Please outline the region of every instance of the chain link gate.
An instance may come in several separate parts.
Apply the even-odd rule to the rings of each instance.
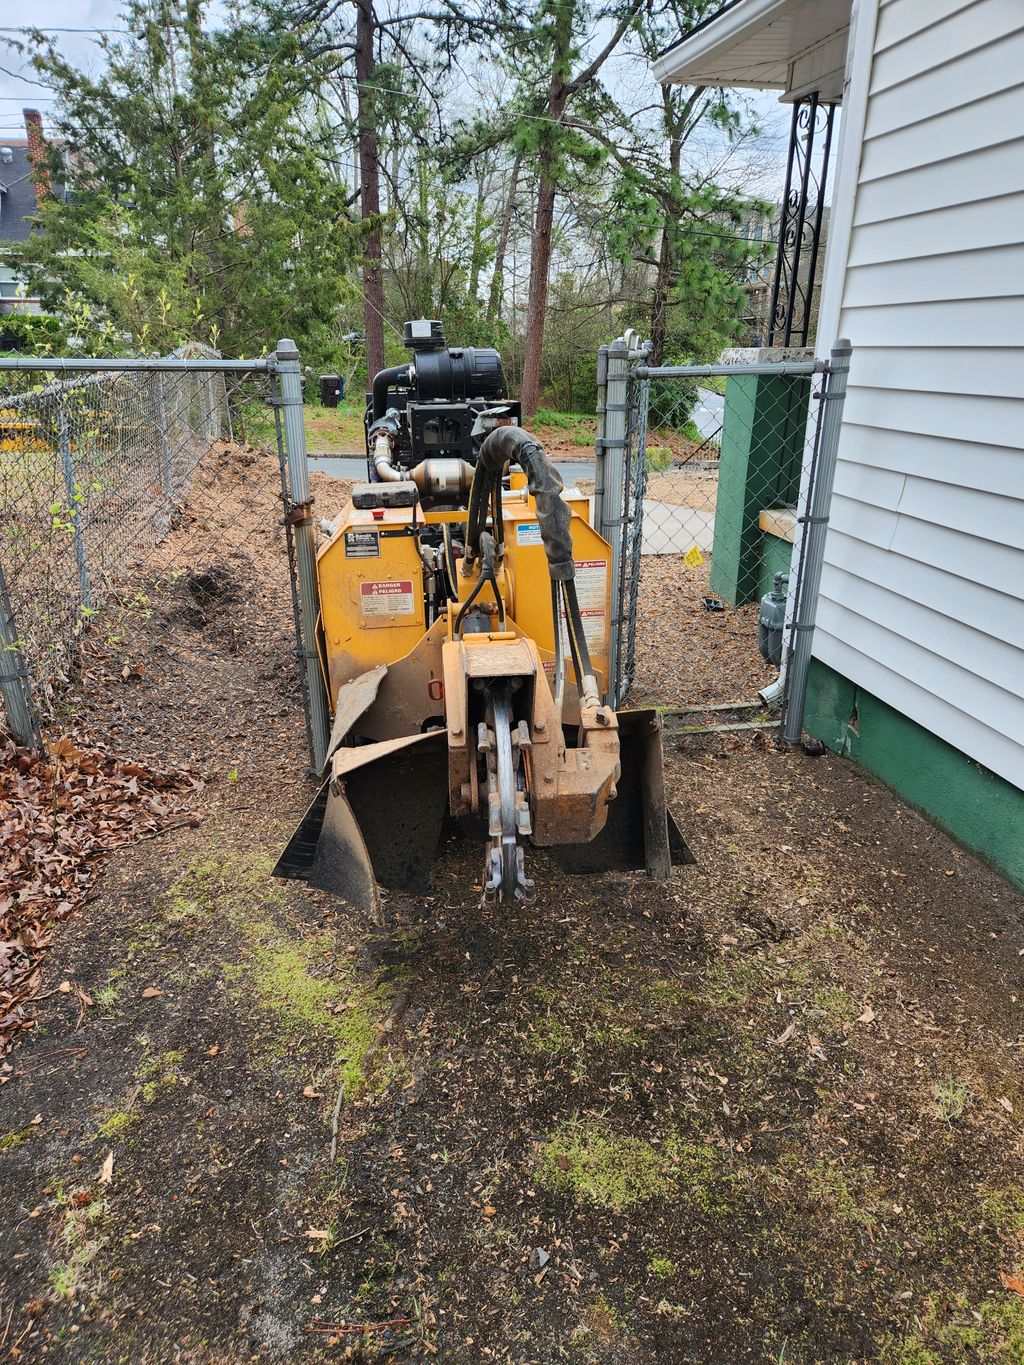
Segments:
[[[772,726],[760,714],[765,706],[786,703],[797,683],[800,695],[789,709],[787,733],[799,726],[849,355],[848,343],[838,343],[829,362],[802,352],[727,353],[723,363],[705,366],[650,366],[650,346],[629,332],[600,356],[595,523],[611,544],[615,593],[611,698],[620,705],[627,696],[705,721],[695,729]]]
[[[78,673],[95,658],[117,659],[126,685],[173,657],[231,655],[239,630],[276,628],[292,617],[312,765],[318,767],[327,748],[328,718],[318,652],[314,529],[302,413],[302,379],[297,349],[285,340],[269,358],[229,361],[198,346],[165,358],[1,357],[0,372],[0,691],[11,733],[20,744],[39,749],[42,726],[61,717]],[[287,573],[291,610],[273,621],[241,619],[249,610],[244,580],[265,544],[266,594],[277,599]]]

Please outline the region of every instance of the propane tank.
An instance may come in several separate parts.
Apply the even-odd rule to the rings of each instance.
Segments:
[[[758,620],[759,650],[762,657],[777,668],[781,667],[786,603],[789,574],[780,572],[774,575],[773,587],[761,600]]]

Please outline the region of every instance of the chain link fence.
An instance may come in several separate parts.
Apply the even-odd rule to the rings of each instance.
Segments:
[[[88,707],[88,689],[74,687],[79,675],[99,659],[117,664],[127,688],[187,655],[206,658],[211,675],[218,657],[238,653],[241,631],[294,626],[309,719],[319,686],[314,614],[305,609],[297,570],[304,557],[312,565],[312,529],[301,415],[301,381],[297,354],[291,351],[264,360],[234,361],[194,348],[160,360],[0,359],[0,679],[10,727],[19,741],[38,746],[43,727],[68,718],[67,706]],[[289,421],[288,407],[298,405],[298,424]],[[267,601],[274,602],[274,622],[268,622]]]
[[[793,613],[801,574],[806,505],[820,444],[823,404],[831,382],[832,366],[805,353],[732,353],[716,366],[653,367],[646,363],[648,351],[633,335],[611,349],[598,375],[605,380],[599,407],[597,522],[620,565],[614,670],[616,700],[649,701],[678,712],[722,712],[725,726],[755,723],[739,714],[783,698],[778,676],[800,628]]]

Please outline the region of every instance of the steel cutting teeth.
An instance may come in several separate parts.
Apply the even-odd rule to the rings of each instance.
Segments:
[[[478,749],[485,755],[487,772],[489,842],[484,869],[484,899],[488,904],[496,901],[531,900],[534,892],[533,882],[525,875],[524,854],[518,840],[519,834],[528,835],[531,830],[529,807],[526,795],[522,752],[530,745],[528,729],[522,721],[513,732],[510,690],[507,684],[498,684],[490,690],[490,727],[482,724]]]

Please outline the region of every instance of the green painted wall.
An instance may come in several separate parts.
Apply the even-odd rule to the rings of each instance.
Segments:
[[[1024,892],[1024,793],[944,741],[817,660],[811,660],[804,725],[808,733],[823,740],[832,750],[863,765],[911,804],[992,865],[1013,884]]]
[[[736,375],[727,378],[710,580],[712,590],[732,605],[753,601],[759,596],[762,538],[757,519],[762,510],[797,503],[811,379],[798,377]]]
[[[761,531],[761,549],[757,595],[759,599],[772,589],[775,573],[790,573],[793,547],[792,542]]]

